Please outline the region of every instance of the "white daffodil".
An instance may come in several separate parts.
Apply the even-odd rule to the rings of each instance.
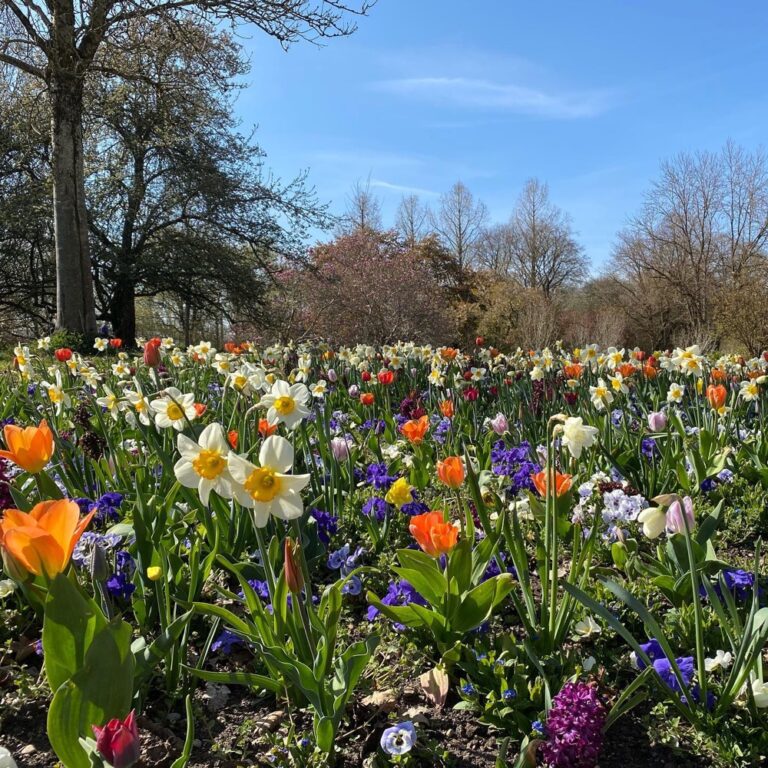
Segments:
[[[298,383],[291,385],[284,381],[279,380],[274,382],[269,393],[262,396],[259,402],[259,407],[267,408],[267,420],[272,425],[284,423],[289,430],[293,428],[310,413],[306,405],[310,397],[310,392],[304,384]]]
[[[194,394],[182,394],[178,389],[171,387],[165,390],[163,397],[150,403],[150,407],[153,413],[156,425],[160,428],[172,427],[179,431],[183,430],[188,421],[194,420],[197,415],[194,405]]]
[[[129,365],[123,360],[119,360],[119,361],[111,366],[114,375],[120,378],[128,378],[131,374],[131,370]]]
[[[327,380],[321,380],[314,384],[311,388],[311,392],[312,396],[316,398],[321,399],[325,396],[327,388]]]
[[[109,340],[105,338],[97,337],[94,342],[93,346],[97,351],[102,352],[108,349],[109,345]]]
[[[650,539],[656,539],[663,533],[666,528],[666,511],[657,507],[649,507],[640,512],[637,519],[643,525],[643,532],[646,537]]]
[[[592,402],[596,409],[600,411],[604,410],[609,405],[613,402],[614,396],[602,378],[599,378],[597,386],[590,386],[590,394]]]
[[[217,353],[214,358],[211,364],[214,369],[218,372],[225,375],[229,374],[231,372],[233,359],[231,355],[223,353]]]
[[[119,397],[106,385],[103,387],[105,395],[96,399],[97,404],[103,408],[116,421],[118,420],[120,412],[124,407],[124,406]]]
[[[585,425],[581,417],[567,417],[562,426],[562,444],[567,447],[573,457],[579,460],[583,449],[592,447],[596,443],[599,430],[591,426]]]
[[[669,387],[666,400],[670,403],[679,403],[682,401],[684,394],[684,387],[678,383],[672,382]]]
[[[739,395],[744,401],[751,402],[757,400],[760,393],[759,386],[755,380],[750,380],[746,381],[741,381]]]
[[[16,589],[16,584],[13,580],[9,579],[0,580],[0,599],[3,599],[11,595]]]
[[[228,468],[234,482],[233,489],[235,497],[242,506],[253,509],[254,520],[257,527],[265,527],[271,515],[283,520],[290,520],[300,518],[303,512],[303,503],[299,492],[309,483],[310,475],[295,475],[287,474],[293,469],[294,451],[290,442],[281,436],[271,435],[263,442],[259,454],[259,467],[244,458],[233,453],[228,455]]]
[[[729,668],[733,661],[732,653],[721,650],[717,650],[714,658],[705,658],[704,664],[706,672],[710,673],[720,670],[725,670]]]
[[[629,389],[622,374],[616,371],[615,375],[609,375],[608,378],[614,392],[625,394],[629,394]]]
[[[69,407],[71,403],[71,399],[63,388],[60,370],[56,370],[55,377],[55,383],[46,382],[46,381],[41,382],[41,386],[46,393],[50,401],[55,407],[56,413],[60,415],[64,407]]]
[[[202,503],[207,506],[211,491],[215,491],[218,495],[228,499],[232,497],[231,478],[228,467],[228,458],[230,451],[222,426],[216,422],[206,426],[196,442],[181,433],[177,439],[177,447],[181,456],[174,466],[174,472],[177,479],[184,487],[197,489]]]
[[[592,616],[588,616],[584,620],[578,621],[574,627],[574,634],[573,639],[577,641],[591,638],[597,635],[601,634],[601,627]]]
[[[37,349],[46,351],[49,350],[51,345],[51,340],[50,336],[45,336],[37,340]]]
[[[144,395],[138,380],[134,379],[135,390],[124,390],[124,396],[131,410],[130,415],[137,419],[145,426],[149,426],[151,423],[150,404],[148,400]]]
[[[763,709],[768,707],[768,682],[763,682],[757,679],[756,679],[751,682],[751,687],[756,707]]]

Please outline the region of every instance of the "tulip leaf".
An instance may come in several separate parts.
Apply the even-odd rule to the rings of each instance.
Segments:
[[[130,648],[132,630],[129,624],[119,619],[101,628],[94,637],[87,650],[83,664],[73,677],[57,689],[48,712],[48,736],[54,750],[66,768],[84,768],[91,764],[80,743],[80,736],[92,735],[92,725],[104,725],[109,719],[125,717],[130,708],[133,694],[134,658]]]
[[[450,617],[450,625],[452,630],[459,632],[467,632],[473,630],[489,618],[494,608],[507,596],[514,586],[514,582],[511,574],[501,574],[485,581],[471,590],[463,597],[455,614]]]
[[[280,693],[283,689],[282,682],[266,676],[253,673],[241,672],[219,672],[200,669],[192,667],[186,665],[182,665],[182,669],[197,678],[210,682],[247,686],[256,690],[261,689],[269,690],[274,693]]]
[[[56,691],[83,667],[87,651],[96,634],[106,626],[106,620],[97,604],[83,595],[75,584],[63,574],[59,574],[51,583],[46,601],[42,638],[46,672],[51,691]]]

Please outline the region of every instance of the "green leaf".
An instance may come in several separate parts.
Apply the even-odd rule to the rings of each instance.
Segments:
[[[48,714],[48,736],[54,751],[67,768],[84,768],[91,763],[79,741],[81,736],[92,735],[92,725],[102,725],[112,718],[123,718],[129,711],[133,695],[134,659],[130,650],[131,626],[119,619],[98,631],[88,649],[83,665],[72,678],[60,686],[54,695]]]
[[[187,726],[185,740],[182,753],[179,758],[172,763],[171,768],[185,768],[190,760],[194,744],[195,726],[194,712],[192,699],[192,695],[188,694],[185,700],[185,707]]]
[[[514,586],[514,580],[511,574],[500,574],[476,586],[463,597],[455,614],[450,617],[450,625],[453,630],[459,632],[467,632],[477,627],[489,618],[494,608],[507,596]]]
[[[244,672],[218,672],[205,670],[192,667],[185,665],[181,665],[182,669],[195,677],[206,681],[220,683],[246,686],[256,690],[264,689],[276,693],[282,692],[283,688],[281,682],[272,678],[262,675]]]
[[[441,606],[445,597],[448,587],[445,577],[441,572],[419,570],[398,566],[393,566],[392,570],[403,579],[409,582],[417,592],[433,606],[437,607]]]
[[[87,651],[97,633],[106,627],[106,619],[96,603],[83,595],[75,584],[63,574],[58,574],[51,583],[45,605],[45,613],[42,637],[46,673],[51,690],[55,692],[83,667]]]

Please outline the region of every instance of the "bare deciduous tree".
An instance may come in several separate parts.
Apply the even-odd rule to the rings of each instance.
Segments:
[[[395,225],[396,230],[406,243],[413,244],[422,239],[426,234],[428,218],[428,209],[414,193],[402,197],[397,210]]]
[[[513,276],[525,287],[540,290],[548,300],[558,289],[579,284],[586,278],[588,262],[581,247],[576,241],[569,216],[550,201],[548,186],[537,179],[529,179],[526,184],[511,217],[512,243],[513,250],[512,265]]]
[[[472,265],[477,245],[488,219],[488,212],[484,202],[475,199],[471,192],[462,182],[458,180],[448,192],[441,196],[438,210],[430,216],[430,224],[455,261],[459,278],[463,279],[466,271]]]
[[[716,333],[716,322],[724,307],[723,297],[747,291],[756,277],[767,269],[766,250],[768,243],[768,161],[761,151],[749,153],[729,142],[719,153],[682,154],[662,164],[660,177],[650,189],[640,213],[619,236],[612,267],[625,279],[626,290],[635,292],[638,285],[654,286],[663,298],[661,305],[667,315],[678,315],[682,335],[702,341]]]
[[[359,181],[355,182],[348,198],[346,210],[342,220],[342,233],[350,233],[358,231],[377,231],[382,229],[381,202],[371,190],[370,177],[363,183]]]

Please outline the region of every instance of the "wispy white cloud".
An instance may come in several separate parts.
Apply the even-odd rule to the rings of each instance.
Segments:
[[[573,119],[593,117],[610,109],[616,98],[616,93],[608,90],[558,91],[549,91],[512,82],[499,82],[487,79],[470,77],[404,77],[374,82],[373,87],[378,90],[435,104],[463,108],[486,109],[556,119]]]
[[[377,188],[402,194],[413,194],[426,197],[436,197],[440,194],[432,190],[417,187],[392,183],[377,179],[371,179],[369,183],[370,187]]]

